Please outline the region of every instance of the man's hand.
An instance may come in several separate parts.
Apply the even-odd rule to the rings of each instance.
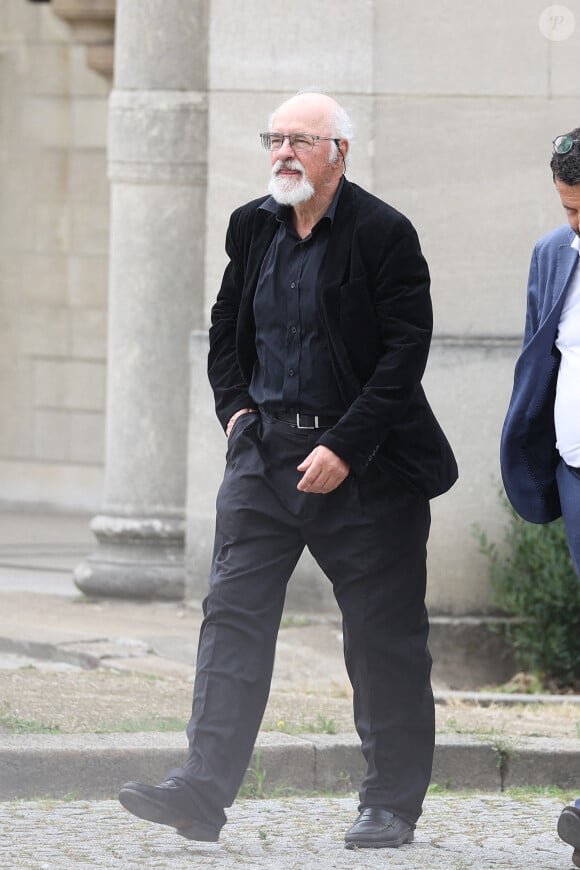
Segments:
[[[230,434],[237,419],[244,414],[249,413],[255,413],[255,409],[248,408],[244,408],[235,412],[230,418],[227,425],[225,433],[229,439]]]
[[[305,459],[301,464],[297,466],[298,471],[305,472],[297,485],[297,489],[304,492],[321,494],[328,493],[336,489],[344,480],[348,476],[350,469],[349,465],[330,449],[322,445],[318,445]]]

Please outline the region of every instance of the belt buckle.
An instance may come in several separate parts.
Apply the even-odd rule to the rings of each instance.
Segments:
[[[309,426],[300,424],[300,414],[298,411],[296,414],[296,428],[304,430],[310,430],[319,428],[318,419],[318,415],[314,415],[314,425]]]

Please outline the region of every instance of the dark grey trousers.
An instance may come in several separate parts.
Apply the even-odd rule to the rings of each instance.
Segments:
[[[556,476],[560,499],[562,514],[566,531],[570,553],[576,573],[580,576],[580,470],[569,467],[562,459],[556,470]]]
[[[222,809],[232,804],[247,769],[269,694],[276,643],[288,581],[305,546],[331,581],[343,619],[345,664],[354,690],[354,716],[368,768],[360,792],[360,806],[382,806],[414,824],[419,815],[430,778],[434,744],[434,707],[430,682],[431,660],[427,645],[428,619],[425,605],[426,549],[430,520],[429,502],[391,477],[378,481],[375,473],[361,483],[351,474],[336,491],[323,495],[301,493],[295,488],[301,475],[295,468],[316,445],[317,432],[299,430],[261,414],[247,414],[239,418],[229,439],[225,476],[218,494],[215,547],[199,643],[192,713],[187,729],[191,749],[185,766],[171,773],[187,781],[201,817],[219,826],[226,820]]]

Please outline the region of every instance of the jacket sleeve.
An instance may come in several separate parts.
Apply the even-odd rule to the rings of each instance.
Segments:
[[[553,413],[559,364],[557,356],[552,353],[558,318],[552,316],[552,323],[546,322],[543,310],[547,306],[549,315],[553,302],[551,295],[546,298],[546,292],[551,276],[546,272],[545,252],[540,241],[533,252],[528,279],[526,316],[523,348],[515,366],[512,392],[500,438],[500,463],[502,478],[506,494],[515,511],[525,520],[535,523],[549,523],[561,515],[561,507],[555,473],[560,457],[556,448],[556,433]]]
[[[367,236],[373,240],[373,250],[366,248],[364,259],[368,265],[367,282],[373,301],[380,342],[379,356],[372,373],[362,385],[360,392],[339,422],[322,436],[320,441],[346,460],[357,474],[363,473],[393,429],[404,417],[415,397],[422,395],[421,382],[427,361],[432,331],[432,309],[428,266],[422,254],[415,230],[405,216],[399,215],[395,225],[375,227]]]
[[[247,407],[251,408],[256,407],[249,395],[248,386],[239,365],[236,350],[236,341],[238,318],[244,280],[244,262],[240,231],[241,218],[239,209],[231,217],[226,236],[226,252],[229,258],[217,298],[211,312],[211,326],[209,332],[210,346],[208,360],[208,376],[214,394],[216,413],[224,431],[230,418],[235,411]]]

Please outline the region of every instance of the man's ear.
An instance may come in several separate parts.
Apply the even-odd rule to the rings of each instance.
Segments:
[[[342,139],[338,143],[337,147],[342,159],[343,167],[343,174],[346,174],[346,159],[348,154],[349,148],[349,144],[348,140]]]

